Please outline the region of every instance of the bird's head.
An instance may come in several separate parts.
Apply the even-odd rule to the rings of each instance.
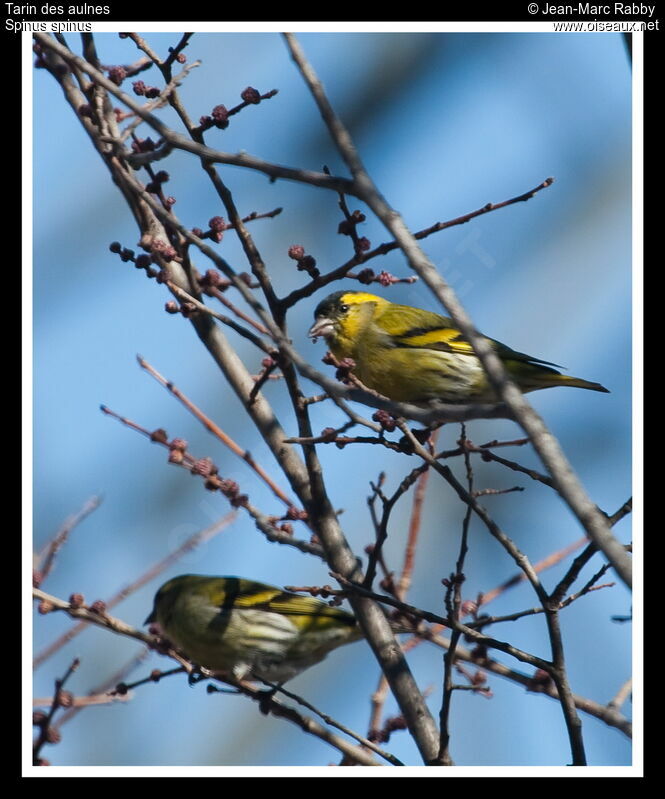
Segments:
[[[344,291],[338,291],[330,295],[320,302],[314,313],[315,321],[307,334],[313,338],[323,337],[329,345],[338,350],[344,350],[343,355],[349,355],[353,349],[353,342],[357,341],[359,334],[371,321],[378,306],[384,306],[388,302],[381,297],[364,292]]]

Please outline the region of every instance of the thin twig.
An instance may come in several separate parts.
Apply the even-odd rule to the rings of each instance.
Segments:
[[[33,744],[33,765],[37,766],[45,764],[40,757],[41,750],[45,743],[50,742],[55,743],[58,739],[57,735],[54,737],[51,723],[55,713],[63,704],[64,696],[63,689],[67,681],[76,670],[80,664],[79,658],[74,658],[63,677],[55,680],[55,688],[53,697],[46,717],[42,719],[39,725],[39,733]]]
[[[51,572],[54,565],[56,556],[68,537],[71,531],[96,509],[101,503],[102,497],[94,496],[87,500],[80,510],[67,518],[52,540],[44,546],[37,557],[37,564],[34,579],[37,584],[41,585]]]
[[[353,257],[345,263],[325,274],[318,276],[304,286],[295,289],[282,299],[281,303],[284,308],[290,308],[302,299],[310,296],[321,288],[345,277],[355,277],[349,272],[353,267],[363,264],[376,257],[385,255],[399,248],[398,242],[394,240],[382,244],[366,252],[356,252]],[[489,203],[477,210],[447,221],[434,224],[413,234],[416,240],[421,240],[439,231],[458,225],[464,224],[474,218],[489,212],[494,211],[512,204],[530,199],[540,191],[553,184],[553,178],[549,178],[531,190],[511,199],[497,203]],[[399,282],[406,282],[409,278],[405,278]],[[412,279],[417,279],[414,275]]]
[[[251,342],[268,354],[273,351],[273,347],[262,339],[257,336],[240,325],[231,318],[217,312],[195,298],[172,281],[167,280],[166,284],[175,295],[184,302],[191,303],[198,310],[220,321]]]
[[[455,689],[453,682],[453,670],[455,663],[457,646],[460,638],[460,632],[456,627],[451,632],[450,645],[444,656],[443,694],[440,712],[440,738],[438,762],[445,766],[453,765],[450,749],[450,715],[453,693]],[[468,548],[468,535],[472,512],[472,506],[468,504],[462,524],[462,531],[455,573],[448,578],[445,600],[449,618],[457,620],[461,615],[461,586],[464,579],[464,564]],[[467,441],[466,426],[462,423],[461,428],[460,445],[464,451],[464,458],[467,482],[467,489],[470,496],[475,497],[472,466],[468,449],[465,445]]]
[[[250,514],[259,530],[271,541],[282,543],[297,549],[302,552],[312,554],[322,558],[324,554],[320,545],[293,538],[291,534],[277,528],[274,524],[275,518],[268,517],[251,504],[245,496],[238,493],[238,486],[229,486],[214,470],[214,464],[208,459],[198,459],[184,450],[181,457],[174,460],[170,458],[170,462],[200,476],[204,479],[209,490],[219,490],[228,495],[229,500],[242,507]],[[155,443],[160,444],[171,451],[172,447],[166,439],[164,431],[160,430],[151,432],[142,426],[102,405],[100,409],[103,413],[116,419],[121,423],[140,433]]]
[[[375,744],[334,719],[321,711],[302,697],[287,690],[282,686],[272,686],[279,692],[296,701],[313,712],[321,718],[328,724],[338,729],[356,740],[363,746],[374,752],[395,766],[402,766],[405,764],[390,753],[382,749]]]
[[[120,701],[127,700],[132,697],[128,694],[123,695],[118,693],[110,694],[109,691],[126,678],[129,674],[146,660],[150,654],[149,648],[142,648],[140,651],[109,677],[89,691],[89,696],[93,697],[98,696],[107,696],[113,700]],[[60,728],[66,723],[76,716],[84,707],[73,706],[58,718],[56,727]]]
[[[614,697],[608,703],[608,708],[618,710],[620,709],[632,692],[632,688],[633,682],[631,677],[622,684]]]
[[[244,450],[181,391],[170,381],[165,378],[141,356],[137,356],[137,360],[141,368],[153,377],[172,394],[204,425],[206,429],[214,435],[227,447],[242,460],[259,476],[275,495],[288,507],[293,507],[295,504],[293,500],[281,490],[270,476],[255,460],[248,450]]]

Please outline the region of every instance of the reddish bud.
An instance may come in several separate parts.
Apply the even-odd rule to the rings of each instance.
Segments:
[[[256,104],[260,103],[261,99],[260,93],[254,87],[248,87],[241,92],[241,97],[243,101],[249,104]]]
[[[225,129],[228,125],[228,111],[224,105],[217,105],[212,110],[211,115],[213,124],[220,129]]]
[[[305,253],[305,248],[301,245],[292,245],[288,251],[288,255],[291,259],[296,260],[300,260],[304,257]]]
[[[338,367],[336,371],[336,378],[343,382],[348,379],[350,372],[354,369],[356,365],[355,361],[351,358],[344,358],[339,361]]]
[[[108,71],[108,76],[111,81],[117,85],[120,86],[125,78],[127,77],[127,70],[122,66],[113,66]]]
[[[387,432],[392,432],[396,426],[396,420],[390,413],[384,410],[378,410],[373,414],[372,419],[380,424],[383,430]]]
[[[310,255],[306,255],[298,261],[297,269],[300,271],[307,271],[313,278],[319,274],[319,270],[316,267],[316,261],[314,257]]]
[[[219,472],[213,461],[208,457],[199,459],[195,462],[191,469],[192,474],[208,477]]]
[[[227,498],[231,498],[239,494],[239,487],[238,483],[232,480],[228,479],[221,479],[219,482],[219,488],[222,492]]]

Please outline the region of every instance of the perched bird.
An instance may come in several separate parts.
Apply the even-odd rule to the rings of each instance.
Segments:
[[[162,633],[191,660],[199,666],[228,674],[238,680],[265,680],[282,684],[305,669],[321,661],[333,649],[364,637],[351,613],[309,596],[298,595],[255,581],[233,577],[186,574],[173,578],[160,587],[155,596],[153,610],[144,623],[157,623]]]
[[[325,298],[315,309],[315,322],[308,332],[312,338],[323,337],[336,359],[351,358],[356,363],[353,372],[365,386],[395,401],[421,403],[437,400],[449,403],[493,403],[499,400],[487,378],[482,365],[469,344],[450,318],[414,307],[392,303],[378,296],[360,291],[338,291]],[[553,367],[558,365],[516,351],[493,339],[485,338],[500,358],[511,379],[525,392],[557,386],[568,386],[608,392],[602,385],[562,374]]]

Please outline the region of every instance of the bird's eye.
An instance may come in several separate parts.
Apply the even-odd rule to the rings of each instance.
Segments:
[[[341,304],[343,305],[340,305],[340,312],[345,313],[349,310],[349,306],[345,304]]]

